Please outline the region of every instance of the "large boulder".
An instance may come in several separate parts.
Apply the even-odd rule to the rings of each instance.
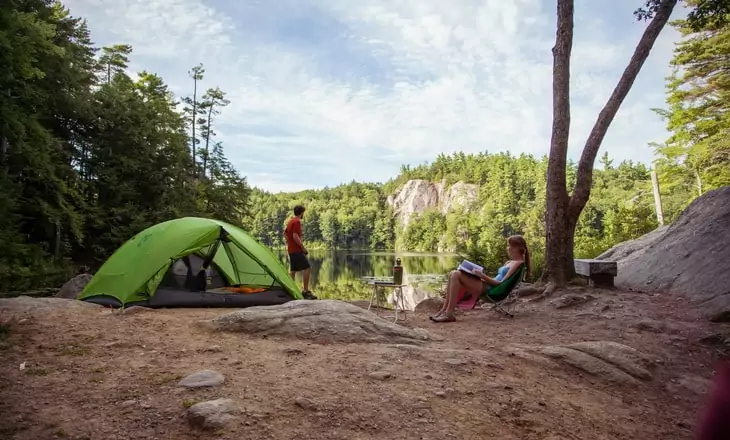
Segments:
[[[355,343],[360,342],[390,342],[415,344],[438,338],[421,329],[410,329],[393,323],[355,305],[340,301],[328,300],[317,301],[293,301],[280,305],[251,307],[226,314],[208,321],[203,321],[198,324],[215,331],[236,332],[269,336],[310,339],[319,341]]]
[[[704,312],[713,320],[730,319],[730,265],[730,197],[730,187],[724,187],[706,193],[694,200],[676,220],[668,227],[660,229],[636,240],[618,245],[596,258],[618,261],[617,285],[644,292],[662,292],[685,295],[695,303],[700,304]]]
[[[93,277],[91,274],[84,273],[76,276],[71,279],[62,286],[60,290],[56,293],[55,297],[57,298],[76,299]]]

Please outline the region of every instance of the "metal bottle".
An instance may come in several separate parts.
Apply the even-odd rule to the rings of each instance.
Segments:
[[[401,264],[401,259],[396,257],[395,264],[393,267],[393,284],[396,285],[401,285],[403,281],[403,268]]]

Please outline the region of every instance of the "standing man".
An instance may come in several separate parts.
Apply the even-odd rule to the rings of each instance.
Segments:
[[[308,254],[302,240],[302,235],[301,220],[306,209],[300,205],[298,205],[293,208],[294,216],[287,222],[285,234],[290,262],[290,276],[295,279],[296,272],[303,272],[303,295],[305,299],[318,299],[309,290],[309,284],[311,267],[306,255]]]

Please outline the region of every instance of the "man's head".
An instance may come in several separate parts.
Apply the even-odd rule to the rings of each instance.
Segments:
[[[296,205],[293,209],[293,212],[295,216],[302,218],[305,211],[305,210],[304,206],[300,205]]]

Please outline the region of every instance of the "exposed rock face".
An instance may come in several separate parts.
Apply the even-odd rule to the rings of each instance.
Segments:
[[[478,186],[460,181],[447,188],[445,182],[436,183],[424,180],[409,180],[392,195],[388,197],[387,203],[393,207],[396,216],[405,226],[409,223],[413,215],[422,213],[428,209],[437,208],[444,215],[459,206],[469,209],[478,196]]]
[[[445,214],[453,210],[458,206],[469,208],[474,201],[476,201],[478,194],[478,185],[470,184],[460,181],[457,182],[447,189],[441,184],[442,191],[439,193],[440,199],[440,205],[442,214]]]
[[[686,295],[699,304],[710,318],[717,320],[730,320],[730,243],[730,187],[724,187],[709,192],[694,200],[676,220],[672,225],[652,232],[638,239],[620,244],[596,258],[618,261],[617,285],[645,292],[663,292]]]
[[[441,339],[422,329],[410,329],[385,320],[370,312],[347,302],[328,300],[308,301],[290,301],[281,305],[251,307],[220,316],[210,321],[204,321],[199,324],[213,330],[231,332],[238,332],[268,336],[311,339],[320,341],[353,343],[362,342],[375,342],[420,343],[430,340]]]

